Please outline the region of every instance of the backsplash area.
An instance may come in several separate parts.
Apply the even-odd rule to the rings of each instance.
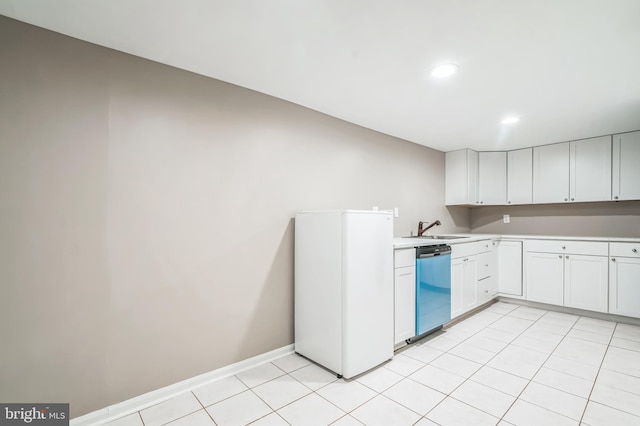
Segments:
[[[626,201],[622,202],[581,203],[534,205],[483,207],[470,209],[472,233],[518,234],[533,235],[555,235],[609,237],[640,237],[640,201]],[[510,215],[510,223],[503,223],[503,218],[506,214]]]

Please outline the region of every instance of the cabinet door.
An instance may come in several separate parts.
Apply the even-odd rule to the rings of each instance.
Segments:
[[[478,152],[468,149],[464,149],[445,153],[445,201],[446,205],[458,205],[477,204],[478,200],[477,195]]]
[[[464,313],[476,307],[478,302],[477,297],[478,269],[478,256],[472,256],[468,258],[465,258],[464,263],[463,273],[462,296],[462,307]]]
[[[479,204],[484,205],[504,205],[507,201],[507,152],[480,152],[478,155],[478,194]]]
[[[613,257],[610,262],[609,297],[609,312],[613,314],[623,315],[633,317],[640,318],[640,259],[619,257]]]
[[[451,315],[452,319],[458,316],[463,312],[462,291],[463,286],[464,266],[465,262],[464,258],[460,258],[456,259],[452,259],[451,264]]]
[[[533,147],[533,203],[560,203],[569,201],[569,167],[570,143],[561,143],[557,144],[537,147]]]
[[[501,241],[498,250],[499,254],[498,267],[498,292],[508,295],[523,296],[522,275],[522,241]]]
[[[563,255],[550,253],[527,252],[525,255],[526,263],[526,282],[527,300],[558,305],[563,305],[563,300],[564,262]]]
[[[528,148],[508,152],[507,159],[507,204],[528,204],[532,203],[533,197],[533,148]]]
[[[564,286],[564,306],[601,312],[608,312],[608,257],[600,256],[565,255],[564,264],[565,273]]]
[[[394,312],[395,322],[394,324],[395,344],[401,343],[415,335],[415,288],[416,284],[415,277],[415,267],[409,266],[395,269],[395,273],[394,286],[395,290],[394,305]]]
[[[570,143],[570,201],[604,201],[611,200],[611,155],[612,151],[611,142],[611,136],[603,136],[605,137],[594,138],[577,141]]]
[[[640,131],[613,136],[613,195],[613,200],[640,200]]]

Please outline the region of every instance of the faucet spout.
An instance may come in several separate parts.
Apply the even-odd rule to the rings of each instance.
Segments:
[[[419,223],[418,232],[417,236],[423,236],[423,234],[433,227],[441,225],[441,223],[438,219],[426,227],[424,227],[425,222],[420,221]]]

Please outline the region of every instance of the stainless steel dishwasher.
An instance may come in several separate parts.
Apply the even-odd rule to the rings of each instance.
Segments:
[[[444,244],[419,247],[416,250],[416,337],[434,331],[439,328],[445,323],[451,320],[451,246]]]

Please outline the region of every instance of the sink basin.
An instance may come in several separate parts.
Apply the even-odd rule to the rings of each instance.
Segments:
[[[452,236],[440,235],[437,235],[433,236],[406,236],[401,238],[412,238],[433,239],[444,239],[448,240],[464,238],[468,238],[469,237],[459,236]]]

